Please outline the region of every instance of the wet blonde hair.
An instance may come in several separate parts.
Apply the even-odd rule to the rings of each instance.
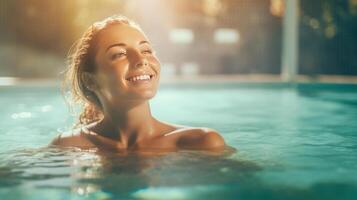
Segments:
[[[100,32],[112,25],[121,24],[129,25],[143,32],[137,23],[122,15],[115,15],[94,23],[86,30],[82,36],[73,46],[74,48],[70,48],[68,59],[68,67],[65,73],[62,89],[65,99],[69,106],[71,112],[78,116],[78,120],[75,125],[75,127],[89,124],[100,120],[103,118],[102,107],[100,100],[94,92],[88,88],[88,83],[84,78],[84,72],[95,73],[95,69],[96,65],[95,60],[96,48],[98,36]],[[74,111],[79,104],[81,110],[79,114]]]

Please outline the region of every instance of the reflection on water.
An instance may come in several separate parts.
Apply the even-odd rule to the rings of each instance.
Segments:
[[[199,194],[223,189],[224,185],[248,180],[260,167],[253,163],[245,161],[238,161],[230,158],[234,152],[229,149],[219,154],[213,152],[187,151],[161,153],[157,152],[125,153],[99,151],[95,149],[89,150],[81,150],[74,148],[41,148],[6,153],[14,155],[10,157],[0,156],[3,158],[0,170],[1,179],[0,186],[4,188],[28,186],[40,189],[63,188],[79,196],[112,197],[128,197],[143,199],[154,197],[159,194],[175,198],[191,192]]]
[[[185,151],[160,153],[152,152],[123,154],[112,152],[105,152],[94,149],[85,151],[73,148],[43,148],[41,149],[30,149],[6,153],[11,156],[1,155],[0,180],[0,194],[15,199],[26,197],[38,198],[40,194],[48,194],[59,193],[61,197],[76,199],[159,199],[222,199],[263,199],[274,199],[283,197],[293,199],[320,199],[322,195],[327,199],[334,199],[338,197],[335,191],[342,190],[343,199],[352,199],[352,195],[357,188],[355,185],[342,183],[318,183],[308,188],[283,187],[270,186],[262,183],[256,175],[263,168],[252,162],[237,159],[237,153],[227,151],[219,155],[206,152]]]

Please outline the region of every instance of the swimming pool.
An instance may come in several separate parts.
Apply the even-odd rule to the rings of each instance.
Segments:
[[[69,126],[72,120],[57,87],[49,87],[14,86],[0,87],[0,134],[0,199],[37,199],[202,199],[357,199],[357,85],[337,84],[301,84],[291,85],[275,83],[259,84],[221,83],[223,84],[197,84],[163,85],[151,103],[153,115],[159,119],[179,124],[211,127],[220,131],[229,145],[238,149],[237,153],[217,156],[201,152],[182,151],[160,155],[120,155],[110,154],[102,155],[92,151],[81,151],[74,149],[43,148],[56,134],[57,129],[64,130]]]

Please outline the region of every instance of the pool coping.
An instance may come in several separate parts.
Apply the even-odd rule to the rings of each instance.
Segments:
[[[191,83],[189,84],[220,83],[292,83],[283,80],[280,75],[268,74],[249,74],[247,75],[208,75],[190,76],[182,77],[178,76],[168,77],[163,77],[159,80],[161,84],[184,84]],[[58,86],[61,84],[61,80],[57,79],[45,78],[30,78],[8,77],[0,77],[0,86]],[[298,75],[293,83],[318,83],[351,84],[357,84],[357,76],[328,75],[320,75],[314,76]]]

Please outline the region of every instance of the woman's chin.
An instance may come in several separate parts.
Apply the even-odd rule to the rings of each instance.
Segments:
[[[156,89],[155,91],[151,90],[144,90],[146,91],[134,92],[130,95],[131,99],[144,100],[149,100],[155,96],[156,94]]]

